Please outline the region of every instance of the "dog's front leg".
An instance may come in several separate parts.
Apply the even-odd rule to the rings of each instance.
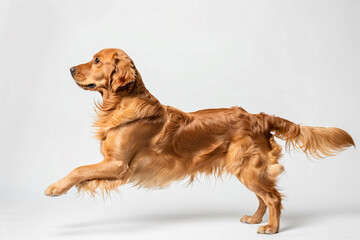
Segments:
[[[65,193],[73,186],[85,180],[102,179],[116,179],[120,178],[122,174],[127,168],[125,167],[123,162],[117,161],[113,161],[105,160],[97,164],[82,166],[77,168],[72,171],[65,177],[48,187],[44,193],[48,196],[57,196],[61,195]]]

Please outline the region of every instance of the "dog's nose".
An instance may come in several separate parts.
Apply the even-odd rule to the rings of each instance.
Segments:
[[[70,70],[71,74],[74,75],[76,71],[76,68],[75,67],[71,67]]]

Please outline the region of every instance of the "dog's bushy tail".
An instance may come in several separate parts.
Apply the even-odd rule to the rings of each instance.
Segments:
[[[300,126],[300,132],[296,138],[287,140],[287,145],[292,146],[296,149],[298,149],[315,158],[321,158],[335,155],[340,152],[351,146],[355,146],[354,142],[351,136],[345,131],[341,129],[333,127],[320,127]]]
[[[355,146],[353,139],[347,132],[341,129],[333,127],[320,127],[302,126],[279,117],[267,115],[262,113],[256,116],[261,117],[264,131],[273,132],[275,136],[286,141],[287,149],[291,146],[296,149],[301,150],[309,156],[316,158],[321,158],[335,155],[340,152],[351,146]]]

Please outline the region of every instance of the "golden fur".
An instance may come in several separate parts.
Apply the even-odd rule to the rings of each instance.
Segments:
[[[282,118],[265,114],[252,114],[239,107],[219,109],[208,109],[190,113],[186,113],[172,107],[163,105],[145,88],[141,77],[133,62],[126,53],[118,49],[104,49],[95,55],[90,62],[72,68],[71,72],[77,84],[84,89],[99,91],[104,99],[97,107],[97,119],[94,125],[97,130],[96,136],[101,142],[101,150],[105,159],[97,164],[79,167],[46,190],[48,196],[57,196],[65,193],[75,184],[79,190],[94,195],[98,188],[103,194],[115,189],[120,185],[131,183],[136,186],[150,188],[162,188],[168,186],[171,182],[189,178],[190,182],[194,180],[197,174],[214,174],[218,176],[226,173],[234,175],[249,189],[255,193],[259,201],[259,208],[253,216],[244,216],[240,221],[248,223],[260,223],[267,208],[269,209],[269,220],[267,225],[259,227],[258,233],[278,233],[282,195],[276,190],[276,178],[285,169],[278,163],[282,149],[275,141],[274,136],[285,140],[288,146],[292,146],[315,158],[330,156],[354,144],[350,135],[341,129],[317,127],[301,126]]]

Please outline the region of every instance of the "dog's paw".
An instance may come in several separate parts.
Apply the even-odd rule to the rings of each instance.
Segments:
[[[55,196],[59,196],[66,193],[68,189],[63,186],[58,182],[56,183],[55,183],[48,187],[45,192],[45,195],[54,197]]]
[[[245,215],[239,220],[243,223],[254,224],[260,223],[262,220],[261,218],[257,218],[252,216]]]
[[[280,227],[276,227],[269,225],[263,225],[265,226],[260,226],[257,231],[257,233],[264,234],[274,234],[278,232],[279,228]]]

